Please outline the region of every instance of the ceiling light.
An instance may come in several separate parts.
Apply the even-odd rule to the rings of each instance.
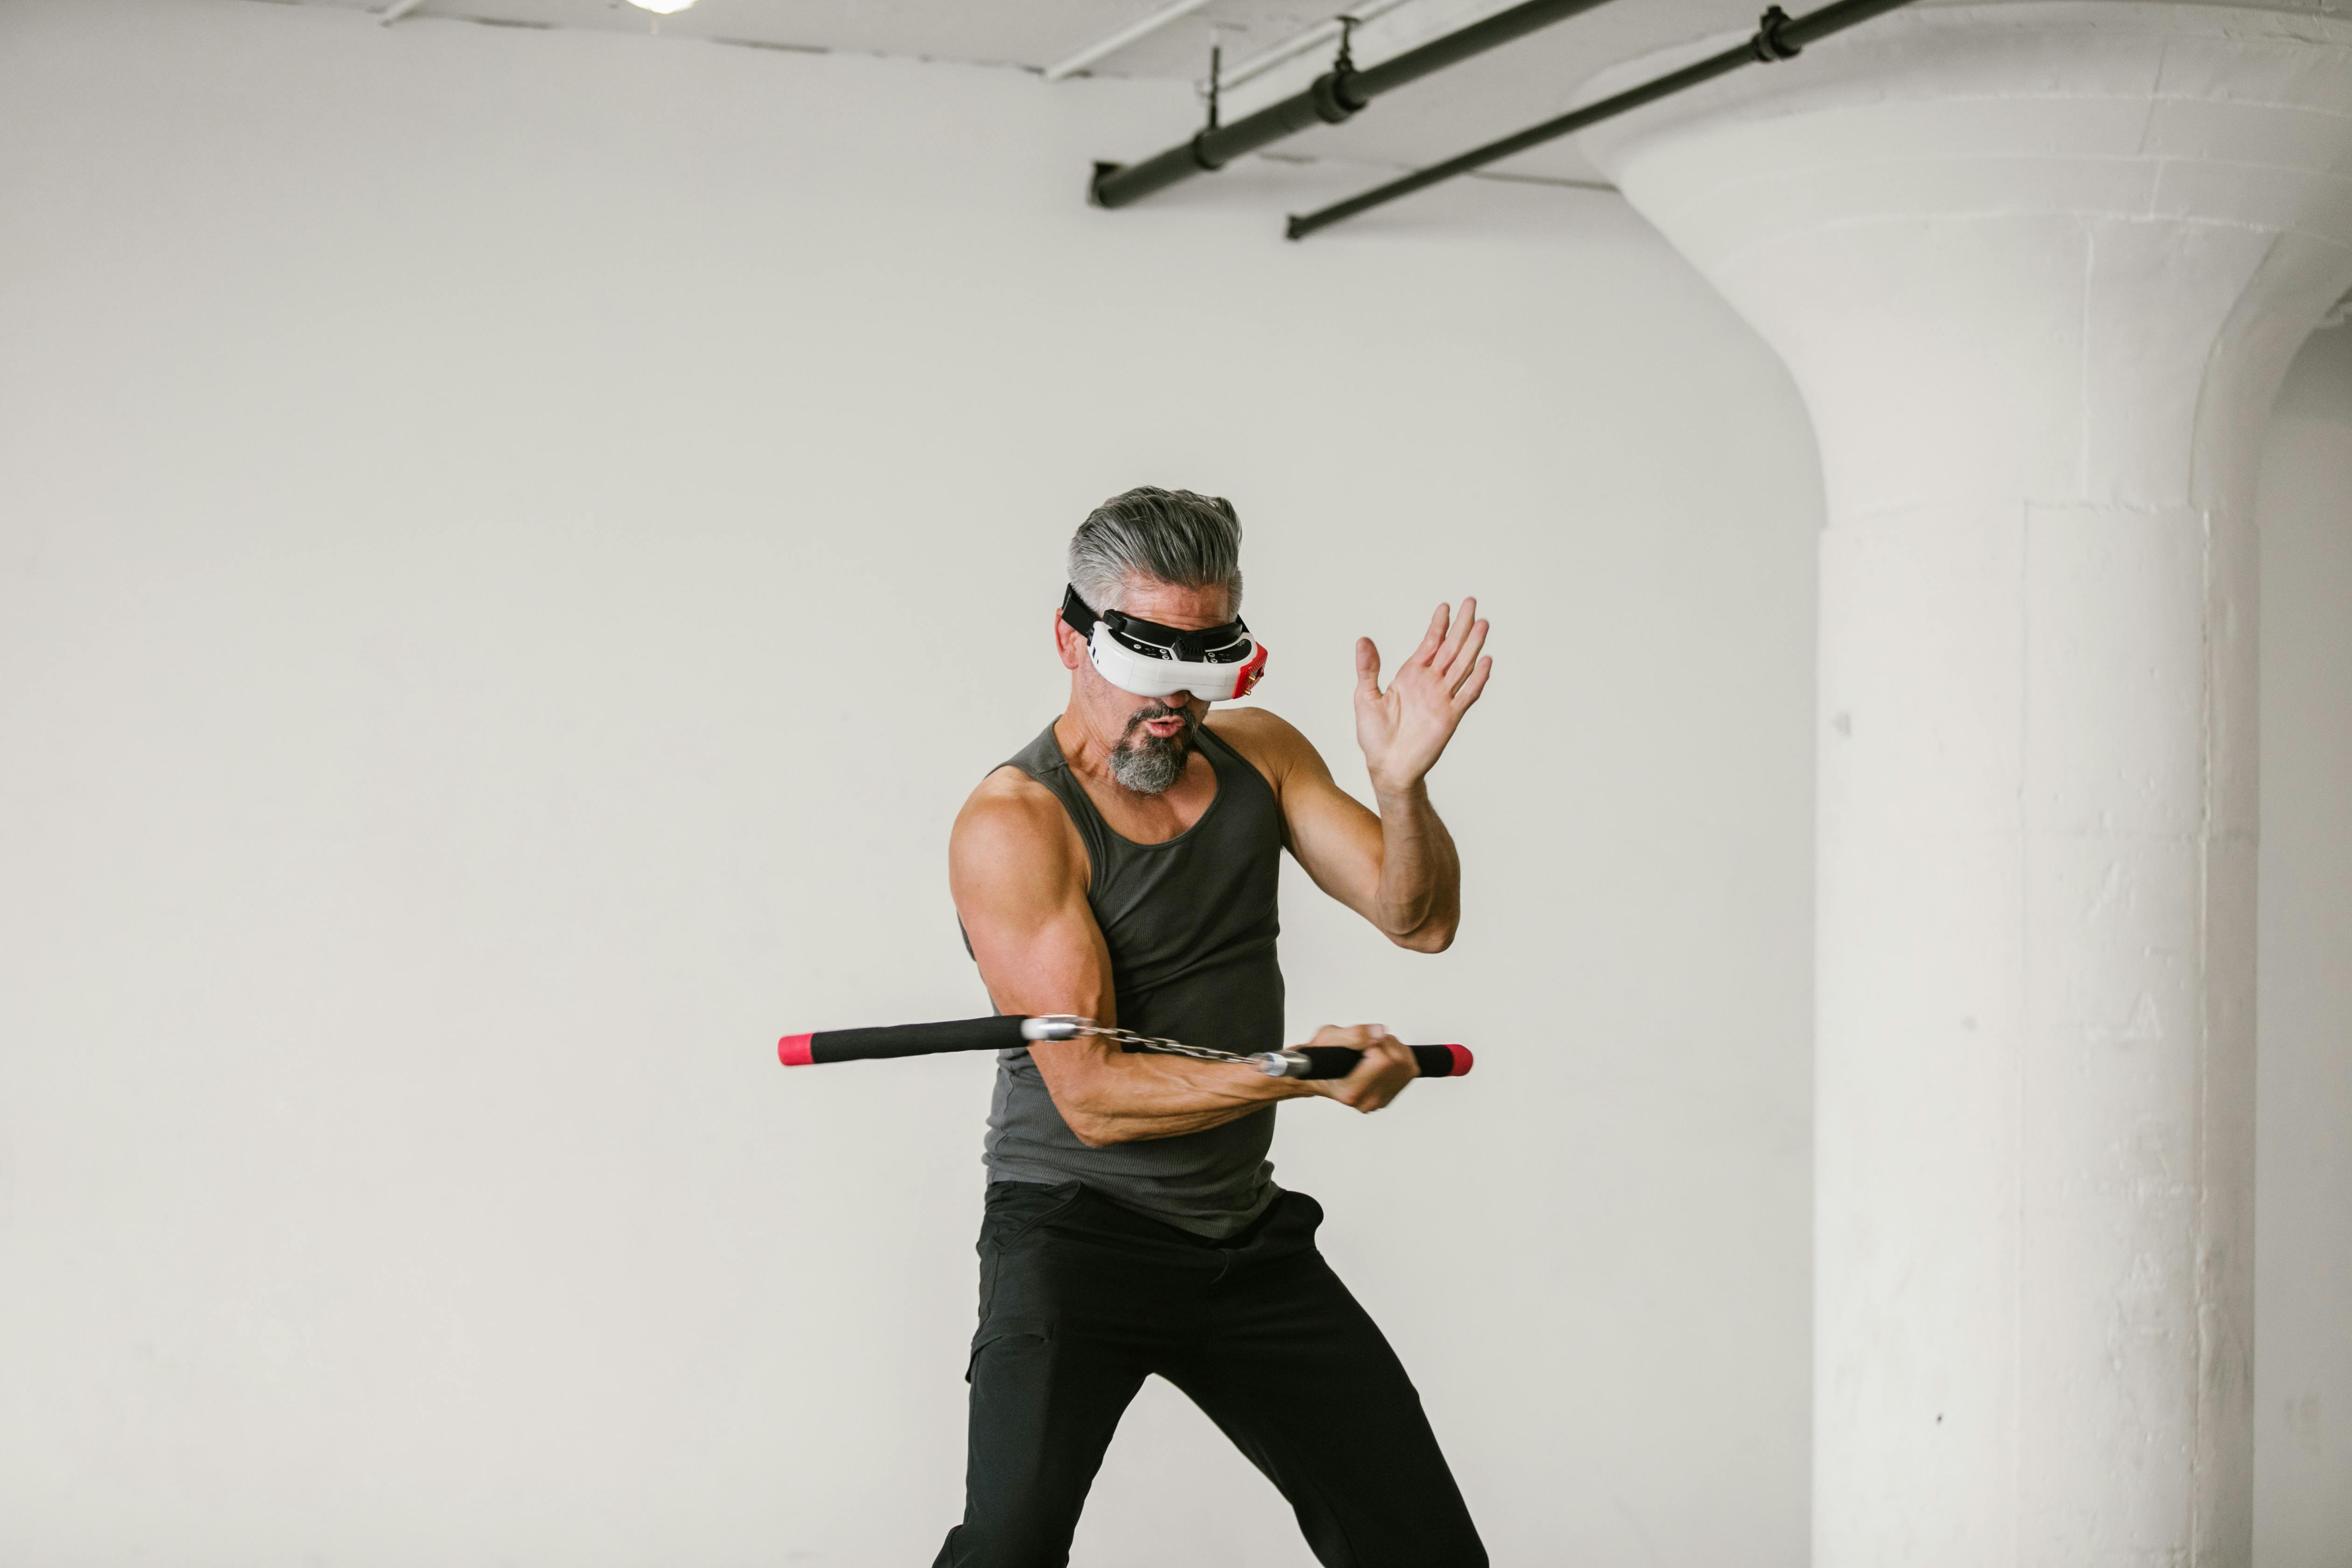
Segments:
[[[641,9],[659,15],[672,15],[690,7],[696,0],[630,0],[631,4]]]

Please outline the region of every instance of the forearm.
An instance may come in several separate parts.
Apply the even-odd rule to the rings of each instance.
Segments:
[[[1276,1101],[1313,1091],[1295,1080],[1266,1078],[1236,1065],[1146,1053],[1128,1054],[1095,1040],[1032,1047],[1057,1108],[1076,1135],[1091,1146],[1177,1136],[1219,1126],[1254,1113]]]
[[[1382,839],[1380,875],[1370,918],[1396,943],[1421,951],[1437,952],[1449,945],[1458,925],[1460,910],[1460,866],[1454,840],[1430,802],[1424,783],[1398,789],[1375,788]]]

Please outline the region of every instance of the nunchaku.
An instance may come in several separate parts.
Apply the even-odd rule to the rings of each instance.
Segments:
[[[1070,1015],[996,1016],[925,1024],[830,1030],[783,1036],[778,1043],[779,1060],[787,1067],[1009,1048],[1090,1036],[1114,1042],[1128,1053],[1164,1054],[1248,1067],[1267,1077],[1308,1079],[1343,1079],[1355,1069],[1364,1053],[1346,1047],[1307,1047],[1240,1054],[1135,1033]],[[1475,1065],[1471,1051],[1457,1043],[1410,1047],[1423,1078],[1462,1077]]]

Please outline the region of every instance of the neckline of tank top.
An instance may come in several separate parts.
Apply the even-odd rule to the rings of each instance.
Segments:
[[[1054,727],[1047,729],[1058,762],[1105,832],[1122,845],[1141,851],[1161,850],[1183,843],[1198,833],[1223,804],[1231,791],[1225,771],[1202,745],[1201,754],[1210,762],[1217,788],[1214,795],[1195,821],[1172,837],[1156,841],[1138,841],[1118,831],[1095,800],[1086,782],[1068,763]],[[1211,736],[1216,745],[1229,753],[1235,764],[1255,773],[1255,767],[1222,737]],[[1205,721],[1200,728],[1203,735],[1210,732]]]

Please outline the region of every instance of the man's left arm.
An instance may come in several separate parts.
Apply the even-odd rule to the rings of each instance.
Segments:
[[[1321,757],[1295,728],[1263,710],[1221,713],[1217,726],[1268,773],[1281,801],[1290,849],[1319,888],[1360,914],[1400,946],[1433,953],[1450,945],[1460,918],[1459,862],[1453,841],[1429,798],[1424,780],[1488,680],[1492,660],[1480,656],[1489,626],[1475,617],[1475,599],[1465,599],[1457,613],[1439,605],[1423,639],[1382,690],[1378,651],[1368,637],[1357,643],[1356,725],[1378,807],[1377,816],[1339,788]]]

